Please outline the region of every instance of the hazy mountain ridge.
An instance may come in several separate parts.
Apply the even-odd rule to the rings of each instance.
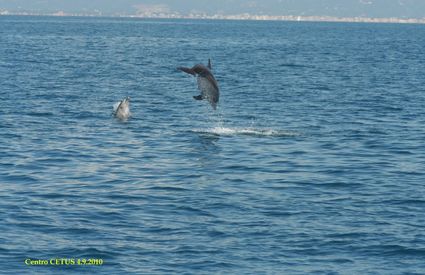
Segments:
[[[185,0],[181,1],[165,0],[156,1],[148,0],[144,1],[136,0],[94,0],[90,1],[80,0],[69,1],[65,0],[46,0],[42,1],[22,0],[11,1],[7,0],[0,0],[0,10],[7,11],[13,13],[22,12],[37,13],[41,14],[59,12],[79,14],[108,15],[124,15],[155,14],[155,13],[184,15],[193,14],[224,15],[242,14],[280,16],[284,15],[307,16],[359,17],[374,17],[425,18],[425,0],[305,0],[265,0],[261,1],[225,0],[210,1],[204,0]]]

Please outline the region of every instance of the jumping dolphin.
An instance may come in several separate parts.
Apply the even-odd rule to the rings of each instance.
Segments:
[[[183,67],[178,67],[177,69],[197,77],[198,88],[202,94],[193,97],[194,99],[199,100],[207,99],[215,111],[219,98],[219,90],[217,82],[213,75],[211,71],[211,63],[209,58],[207,67],[202,64],[197,64],[191,68]]]
[[[121,101],[114,104],[113,109],[113,115],[118,118],[122,120],[126,120],[131,116],[130,109],[130,97],[126,97]]]

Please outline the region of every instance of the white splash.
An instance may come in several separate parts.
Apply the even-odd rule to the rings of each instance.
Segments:
[[[263,136],[297,136],[298,134],[294,132],[288,131],[279,130],[271,129],[265,129],[248,127],[246,128],[240,128],[236,127],[232,128],[228,127],[215,127],[211,128],[205,129],[200,129],[194,130],[195,132],[202,133],[208,133],[218,135],[229,136],[240,135]]]

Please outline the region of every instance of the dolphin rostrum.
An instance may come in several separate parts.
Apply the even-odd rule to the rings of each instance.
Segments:
[[[114,104],[113,109],[113,115],[119,119],[123,120],[127,120],[131,115],[130,110],[130,97],[126,97],[121,101]]]
[[[219,90],[217,82],[213,75],[211,71],[211,63],[209,58],[208,62],[208,66],[201,64],[196,65],[191,68],[183,67],[178,67],[177,69],[197,77],[198,89],[200,90],[201,94],[197,96],[194,96],[194,99],[199,100],[207,99],[215,111],[219,98]]]

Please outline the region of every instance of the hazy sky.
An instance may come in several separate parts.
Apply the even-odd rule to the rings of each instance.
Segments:
[[[135,14],[139,11],[166,11],[170,12],[177,11],[183,14],[186,14],[192,11],[203,12],[210,14],[238,14],[243,13],[277,15],[314,15],[347,16],[388,17],[398,17],[425,18],[425,0],[249,0],[245,1],[241,0],[159,0],[155,1],[149,0],[0,0],[0,9],[4,9],[12,11],[55,12],[60,10],[71,13],[90,12],[97,10],[106,15],[122,13],[129,14]]]

